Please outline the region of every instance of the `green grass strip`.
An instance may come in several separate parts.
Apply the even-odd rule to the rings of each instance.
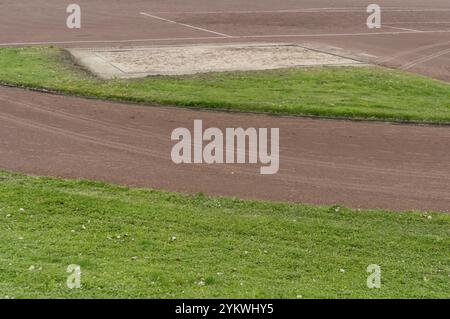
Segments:
[[[87,181],[72,181],[0,172],[0,298],[56,297],[91,298],[255,298],[432,298],[450,298],[449,277],[450,215],[442,213],[364,211],[333,207],[316,207],[294,204],[248,201],[226,198],[212,198],[202,195],[190,196],[152,190],[128,188]],[[366,285],[368,264],[381,265],[382,289],[369,289]],[[69,264],[80,264],[82,289],[69,290],[66,285]]]
[[[408,121],[439,122],[450,122],[450,84],[408,73],[376,67],[331,67],[304,69],[285,69],[272,71],[215,73],[187,76],[168,77],[164,76],[133,80],[100,80],[81,70],[73,64],[64,51],[51,47],[28,47],[24,48],[0,48],[0,82],[27,87],[47,89],[76,95],[121,101],[129,101],[143,103],[258,112],[267,112],[275,114],[317,116]]]

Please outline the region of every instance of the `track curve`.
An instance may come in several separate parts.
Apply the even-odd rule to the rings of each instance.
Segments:
[[[244,198],[288,201],[315,204],[341,204],[355,208],[379,208],[395,210],[450,210],[450,127],[422,127],[409,125],[309,119],[248,114],[209,112],[167,107],[149,107],[99,101],[40,93],[19,89],[0,87],[0,167],[21,172],[70,178],[86,178],[133,186],[156,188],[190,193],[201,192],[213,195],[235,196]],[[259,175],[259,165],[175,165],[170,158],[172,144],[170,137],[172,130],[178,127],[192,128],[194,119],[202,119],[205,126],[222,128],[233,127],[280,127],[280,172],[275,175]]]

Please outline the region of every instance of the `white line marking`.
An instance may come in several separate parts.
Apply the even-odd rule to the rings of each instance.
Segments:
[[[419,64],[421,64],[437,58],[447,54],[450,53],[450,49],[446,49],[441,51],[440,51],[410,62],[403,65],[402,65],[401,69],[406,70],[410,69],[415,66]]]
[[[85,40],[63,41],[58,41],[36,42],[18,42],[4,43],[0,43],[0,46],[10,46],[31,45],[41,45],[64,44],[88,44],[93,43],[91,44],[98,43],[127,43],[138,42],[161,41],[169,41],[192,40],[203,40],[224,39],[227,37],[187,37],[183,38],[161,38],[139,39],[115,40]]]
[[[220,11],[164,11],[154,12],[157,14],[247,14],[270,13],[331,13],[362,12],[366,13],[367,7],[348,7],[346,8],[311,8],[299,9],[265,10],[254,10],[232,11],[234,10],[226,11],[228,10]],[[405,9],[401,7],[384,7],[383,10],[385,12],[446,12],[450,11],[450,9],[442,8],[415,8]]]
[[[273,35],[264,35],[242,36],[233,36],[233,38],[274,38],[281,37],[279,38],[290,37],[328,37],[351,36],[361,36],[384,35],[395,35],[410,34],[414,34],[421,33],[419,34],[432,33],[450,33],[450,30],[434,30],[430,31],[423,31],[419,32],[415,31],[406,31],[402,32],[398,31],[388,32],[382,32],[360,33],[348,33],[332,34],[334,33],[326,34],[308,34],[286,35],[275,34]]]
[[[211,33],[222,36],[226,37],[231,38],[232,36],[222,33],[217,32],[210,30],[198,27],[183,23],[181,23],[171,20],[167,19],[157,16],[149,14],[144,12],[140,12],[140,14],[145,16],[160,20],[170,23],[179,25],[202,31]]]
[[[444,45],[450,44],[450,40],[446,42],[441,42],[414,48],[415,49],[409,50],[407,50],[396,53],[393,55],[382,58],[377,61],[379,63],[383,63],[391,61],[405,56],[423,51],[441,46],[446,46]]]
[[[429,30],[431,31],[411,32],[413,31],[395,32],[382,32],[362,33],[320,34],[300,34],[282,35],[278,34],[268,35],[256,35],[234,36],[199,37],[171,38],[160,38],[140,39],[118,40],[90,40],[58,41],[36,42],[20,42],[0,43],[0,46],[9,46],[32,45],[72,44],[115,43],[151,42],[158,41],[171,41],[206,40],[229,39],[276,38],[281,38],[312,37],[328,37],[351,36],[361,36],[384,35],[391,35],[414,34],[421,33],[419,34],[438,33],[450,33],[450,30]]]
[[[372,58],[377,58],[379,57],[371,54],[365,53],[360,53],[360,55],[366,56]]]
[[[384,24],[381,25],[384,27],[392,28],[394,29],[407,31],[418,32],[422,32],[421,30],[417,30],[408,28],[395,27]]]
[[[393,25],[398,24],[433,24],[450,24],[450,21],[405,21],[401,22],[388,22],[387,24]]]

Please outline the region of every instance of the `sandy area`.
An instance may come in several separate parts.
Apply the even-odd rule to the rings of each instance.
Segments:
[[[236,44],[232,45],[201,45],[154,47],[127,49],[71,50],[73,55],[77,58],[79,62],[101,77],[110,78],[114,77],[125,78],[132,78],[153,75],[177,75],[213,72],[247,70],[257,70],[325,65],[346,65],[361,64],[357,61],[328,53],[307,49],[297,45],[287,44]],[[82,53],[83,57],[77,57],[77,54]]]

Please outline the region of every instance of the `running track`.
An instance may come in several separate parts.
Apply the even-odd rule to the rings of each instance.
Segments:
[[[326,0],[229,0],[225,1],[205,0],[131,0],[127,1],[93,0],[66,1],[62,0],[2,0],[0,4],[0,46],[35,44],[55,44],[74,47],[109,46],[132,46],[191,43],[246,42],[282,42],[334,46],[361,54],[371,62],[415,72],[450,81],[450,3],[446,0],[381,0],[377,1],[345,0],[336,1]],[[82,7],[82,27],[79,31],[66,29],[66,5],[76,2]],[[369,30],[366,25],[366,6],[374,1],[382,7],[382,29]]]
[[[352,207],[404,210],[413,209],[448,211],[450,206],[450,132],[449,128],[277,117],[197,111],[169,108],[136,106],[51,95],[0,87],[0,167],[29,173],[74,178],[78,177],[192,193],[196,192],[259,199],[284,200],[316,204],[341,204]],[[384,28],[370,32],[364,25],[366,15],[363,1],[325,1],[321,0],[309,1],[206,1],[77,1],[83,7],[83,29],[74,31],[65,29],[65,8],[70,2],[52,0],[18,1],[5,0],[0,5],[0,45],[4,46],[53,43],[62,46],[111,46],[223,42],[289,42],[331,45],[362,54],[374,62],[425,74],[443,80],[450,80],[450,5],[443,1],[430,1],[425,5],[420,1],[378,1],[386,8],[383,14]],[[174,165],[170,159],[170,132],[177,127],[191,127],[194,119],[202,119],[205,125],[219,127],[279,127],[281,135],[281,168],[279,174],[272,176],[259,175],[258,167],[246,165]]]
[[[353,207],[397,209],[450,210],[450,131],[448,127],[421,127],[415,126],[266,116],[262,115],[197,111],[167,107],[151,107],[112,103],[38,93],[0,87],[0,167],[36,174],[100,180],[135,186],[143,186],[192,193],[198,192],[247,198],[281,200],[319,204],[342,204]],[[275,175],[259,175],[259,165],[176,165],[171,162],[170,153],[173,144],[170,140],[172,130],[178,127],[192,128],[194,119],[202,119],[205,127],[272,127],[280,127],[280,172]]]

